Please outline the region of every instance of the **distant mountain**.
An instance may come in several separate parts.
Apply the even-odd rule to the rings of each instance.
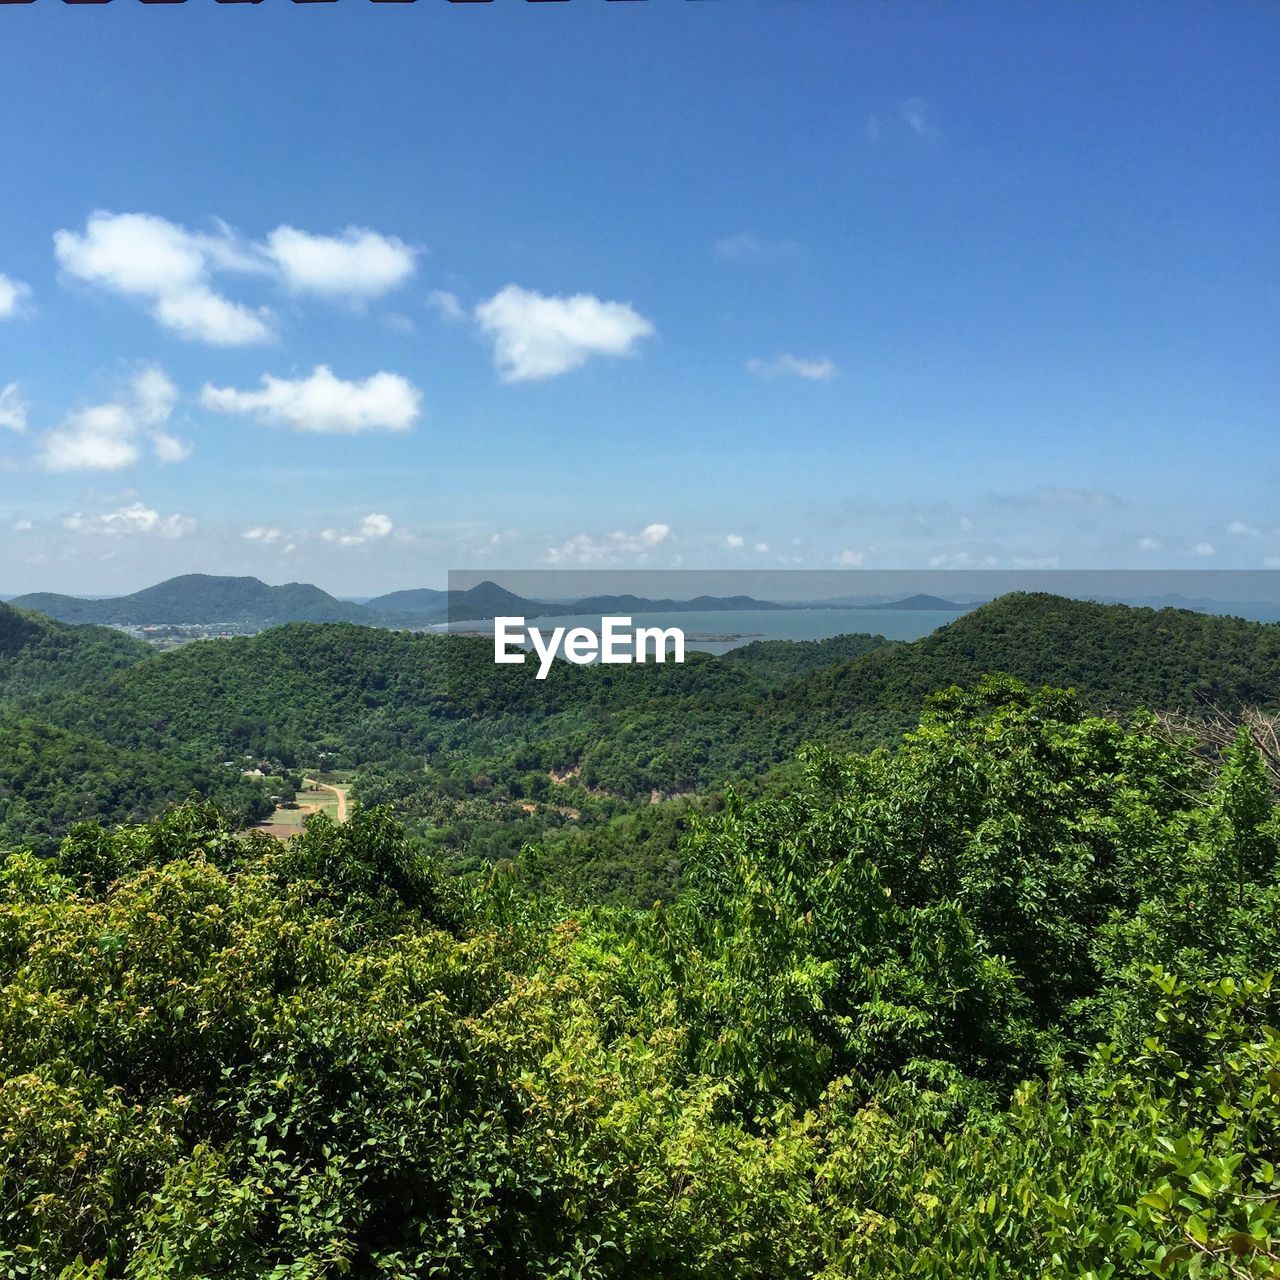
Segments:
[[[854,607],[880,610],[966,612],[975,606],[958,603],[927,594],[915,594],[901,600],[872,605],[862,605]]]
[[[401,590],[364,600],[364,607],[379,612],[406,615],[435,615],[447,600],[450,592],[438,589],[422,588]]]
[[[668,599],[651,599],[628,594],[591,596],[572,601],[540,601],[520,596],[488,580],[466,590],[443,591],[434,589],[402,590],[368,600],[366,607],[402,624],[491,620],[497,616],[539,617],[582,615],[624,615],[663,612],[712,612],[736,610],[778,610],[796,607],[753,599],[748,596],[715,597],[703,595],[687,601]]]
[[[47,593],[20,596],[10,603],[15,607],[38,612],[63,622],[125,625],[246,623],[266,626],[293,621],[332,622],[347,621],[378,625],[383,620],[364,607],[339,600],[313,585],[294,582],[272,587],[253,577],[232,577],[193,574],[176,577],[129,595],[93,600]]]

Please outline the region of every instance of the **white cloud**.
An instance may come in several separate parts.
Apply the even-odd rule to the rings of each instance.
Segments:
[[[251,310],[216,293],[208,282],[213,269],[261,270],[228,227],[219,224],[214,234],[195,233],[154,214],[97,212],[89,217],[83,234],[63,229],[54,234],[55,257],[64,273],[82,282],[149,303],[152,315],[161,325],[181,337],[221,346],[243,345],[268,339],[272,332],[270,312]]]
[[[44,441],[42,459],[45,469],[56,472],[80,470],[117,470],[137,462],[141,452],[137,440],[137,424],[125,406],[118,404],[103,404],[72,412],[60,427],[48,433]]]
[[[39,460],[44,469],[55,472],[83,470],[118,470],[138,462],[147,443],[162,462],[177,462],[190,455],[190,445],[160,429],[169,419],[177,398],[177,390],[162,370],[149,366],[134,376],[128,393],[119,399],[70,412],[61,424],[44,437]]]
[[[1227,527],[1227,533],[1233,536],[1240,536],[1253,538],[1261,536],[1262,531],[1258,528],[1248,524],[1239,520],[1233,520]]]
[[[928,564],[931,568],[949,569],[982,567],[991,568],[998,566],[998,558],[991,554],[978,557],[967,551],[960,551],[952,553],[939,553],[929,557]]]
[[[268,545],[276,543],[284,535],[279,528],[258,526],[247,529],[241,535],[243,539]]]
[[[746,361],[747,370],[757,376],[768,379],[786,376],[792,376],[819,381],[832,379],[838,372],[836,365],[829,358],[805,359],[789,354],[782,354],[771,360],[752,358]]]
[[[651,523],[637,534],[616,531],[601,539],[596,539],[585,533],[579,534],[556,547],[549,548],[546,554],[547,562],[554,564],[590,564],[615,563],[623,559],[646,560],[652,550],[669,541],[674,541],[674,534],[670,526],[664,523]]]
[[[592,295],[548,296],[510,284],[475,308],[475,316],[482,330],[494,341],[494,361],[503,381],[514,382],[555,377],[581,365],[595,355],[628,356],[640,340],[655,333],[653,325],[626,303],[603,301]]]
[[[381,371],[365,379],[348,381],[337,378],[326,365],[318,365],[307,378],[283,379],[264,374],[259,390],[242,390],[205,385],[201,393],[202,406],[220,412],[250,415],[262,421],[303,432],[354,433],[377,430],[406,431],[419,415],[421,392],[403,376]]]
[[[154,366],[148,366],[136,375],[132,384],[135,408],[140,421],[146,426],[157,426],[167,421],[177,401],[177,389],[162,370]]]
[[[1205,558],[1212,557],[1215,553],[1215,548],[1213,544],[1206,541],[1202,541],[1193,545],[1191,549],[1191,554],[1201,558]]]
[[[838,564],[845,567],[860,567],[864,562],[865,554],[862,550],[846,548],[840,551],[836,558]]]
[[[755,552],[763,554],[769,552],[769,544],[765,542],[761,541],[755,543],[753,549]]]
[[[158,322],[182,338],[218,346],[241,346],[263,341],[272,336],[270,314],[265,308],[253,311],[201,286],[162,296],[156,300],[152,313]]]
[[[22,433],[27,427],[28,404],[20,397],[18,384],[12,381],[0,389],[0,428]]]
[[[292,292],[356,301],[378,298],[412,276],[418,251],[397,238],[353,226],[336,236],[316,235],[285,225],[273,229],[261,243],[250,243],[227,224],[214,220],[212,232],[196,232],[154,214],[97,212],[88,217],[83,233],[62,229],[54,234],[55,255],[62,270],[70,278],[144,302],[157,322],[180,337],[220,346],[236,346],[265,341],[273,335],[274,318],[267,308],[250,309],[214,289],[211,278],[222,271],[270,277]]]
[[[366,228],[349,227],[339,236],[314,235],[283,224],[268,234],[262,248],[265,256],[277,267],[286,286],[295,292],[310,293],[328,297],[367,300],[384,294],[404,283],[414,273],[417,250],[395,237],[385,236]]]
[[[395,526],[389,517],[380,513],[374,513],[364,517],[355,530],[345,532],[327,528],[321,532],[321,539],[345,546],[354,546],[387,538],[393,531]]]
[[[0,320],[15,318],[21,313],[31,293],[29,286],[0,272]]]
[[[27,532],[33,530],[34,526],[33,522],[28,519],[18,519],[12,526],[13,531],[18,532]]]
[[[745,540],[743,536],[733,533],[725,534],[724,542],[724,546],[729,549],[737,549],[742,548],[745,544]]]
[[[174,463],[183,461],[190,457],[193,450],[191,443],[172,436],[164,432],[155,432],[150,439],[156,458],[163,463]]]
[[[77,512],[63,518],[62,524],[69,530],[87,535],[104,536],[146,535],[170,539],[181,537],[193,531],[197,525],[194,519],[177,514],[162,516],[155,510],[146,507],[139,501],[107,514],[89,515]]]
[[[1145,536],[1138,539],[1137,545],[1139,550],[1146,552],[1157,552],[1163,550],[1164,543],[1159,539],[1151,536]]]
[[[450,322],[459,322],[466,319],[466,313],[455,294],[445,290],[434,290],[427,295],[427,303],[441,318]]]

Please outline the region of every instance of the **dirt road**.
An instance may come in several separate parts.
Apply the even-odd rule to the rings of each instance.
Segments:
[[[315,788],[332,792],[337,797],[337,807],[336,820],[339,824],[347,822],[347,806],[346,791],[335,786],[321,783],[311,778],[304,777],[304,783]]]

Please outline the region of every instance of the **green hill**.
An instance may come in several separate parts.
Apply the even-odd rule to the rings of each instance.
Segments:
[[[255,578],[190,574],[176,577],[129,595],[95,600],[45,593],[22,596],[10,602],[14,607],[41,612],[58,620],[73,623],[107,623],[120,625],[237,623],[267,626],[294,621],[334,622],[349,621],[376,625],[382,619],[362,606],[339,600],[313,585],[296,582],[272,587]]]
[[[73,690],[102,680],[112,673],[152,657],[150,646],[108,628],[72,626],[0,603],[0,704],[26,702],[46,695]]]

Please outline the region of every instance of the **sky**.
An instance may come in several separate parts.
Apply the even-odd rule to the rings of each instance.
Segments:
[[[443,583],[451,568],[1280,568],[1280,76],[1280,10],[1271,4],[912,5],[746,0],[456,4],[290,3],[78,6],[38,0],[0,7],[0,525],[0,592],[124,593],[180,572],[242,573],[355,595]]]

